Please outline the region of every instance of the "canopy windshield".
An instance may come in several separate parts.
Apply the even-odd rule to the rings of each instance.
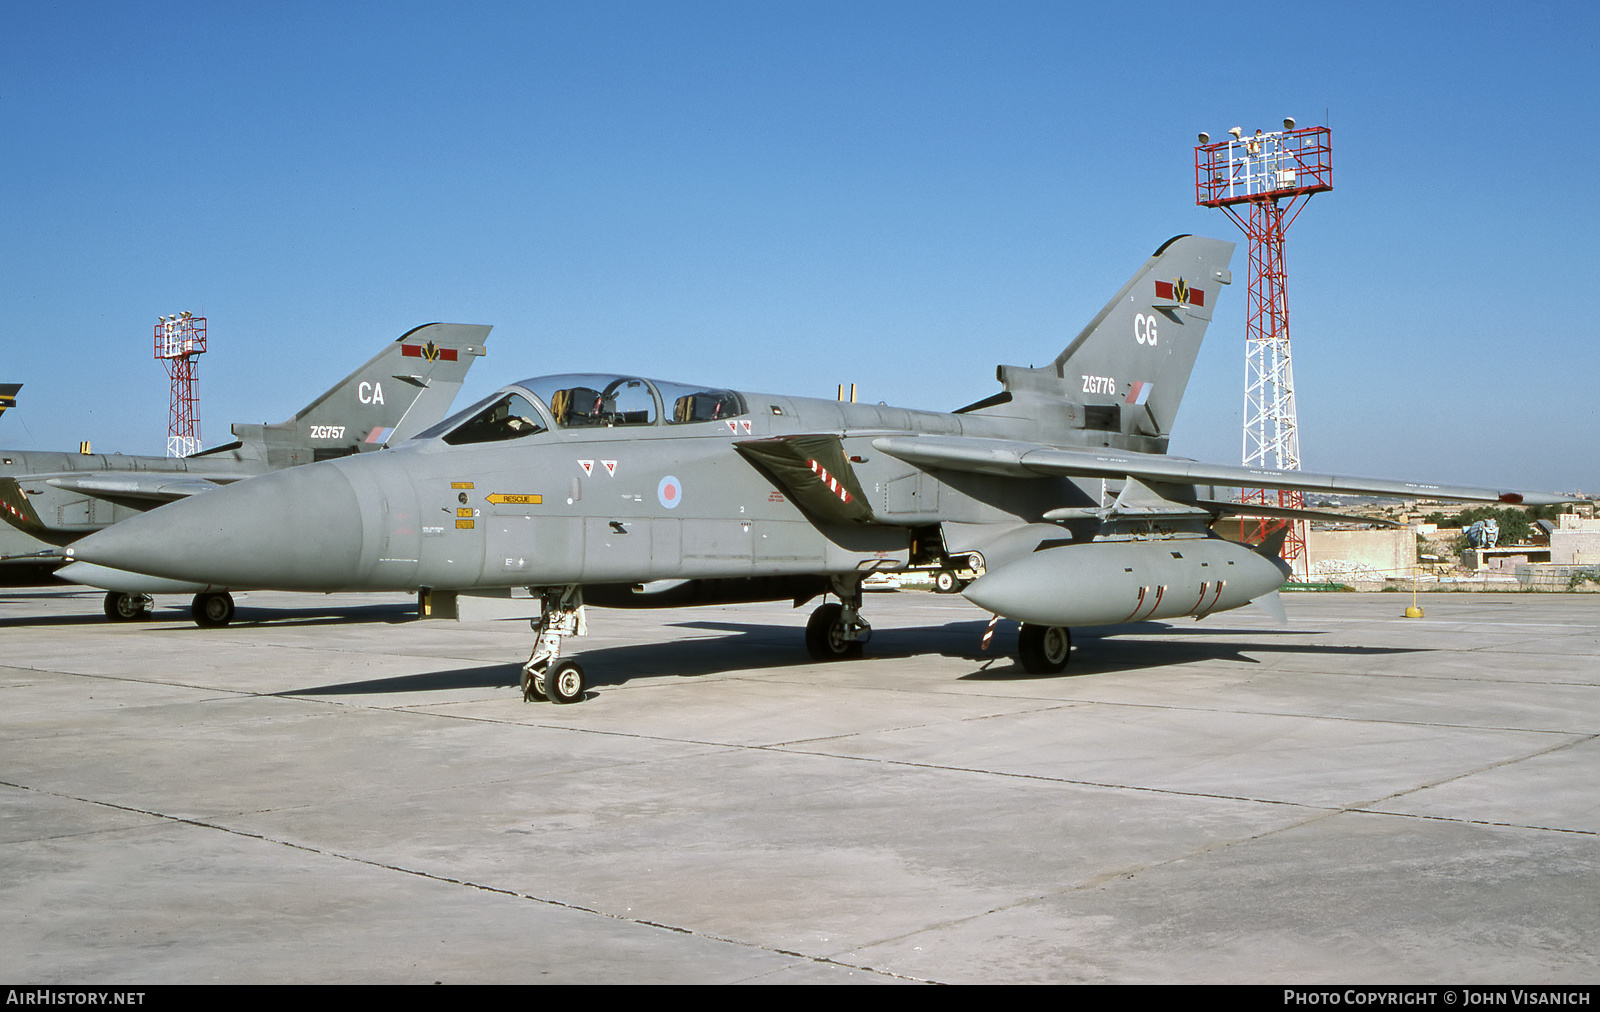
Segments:
[[[521,393],[511,392],[501,396],[444,435],[444,442],[453,445],[507,441],[547,430],[536,408]]]
[[[635,425],[655,425],[660,418],[667,424],[719,421],[745,414],[744,402],[735,391],[629,377],[585,374],[532,378],[519,384],[547,403],[558,426],[564,428]]]
[[[744,401],[735,391],[603,374],[567,374],[529,379],[497,392],[418,434],[417,439],[441,438],[450,445],[505,441],[545,431],[550,421],[561,429],[627,426],[720,422],[746,413]]]

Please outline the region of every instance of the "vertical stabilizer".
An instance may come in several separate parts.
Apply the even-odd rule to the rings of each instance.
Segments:
[[[1163,244],[1050,365],[1036,370],[1002,365],[999,376],[1007,391],[1048,393],[1083,406],[1083,427],[1157,438],[1168,437],[1222,286],[1232,282],[1229,266],[1235,243],[1194,236],[1177,236]]]
[[[491,326],[432,323],[407,332],[287,421],[262,427],[268,447],[309,446],[318,460],[379,448],[410,437],[444,418],[472,363],[485,354],[485,342]],[[235,433],[245,438],[255,426],[234,426]],[[278,466],[304,460],[273,461]]]

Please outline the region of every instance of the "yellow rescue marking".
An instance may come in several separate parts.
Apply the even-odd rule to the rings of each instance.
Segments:
[[[542,494],[512,494],[494,493],[486,496],[487,501],[493,504],[507,504],[530,505],[542,504]]]
[[[471,519],[456,519],[456,529],[474,529],[475,521]]]
[[[474,482],[451,482],[451,489],[467,489],[469,490],[474,488]]]
[[[473,509],[469,507],[457,508],[457,517],[472,517],[474,514]]]

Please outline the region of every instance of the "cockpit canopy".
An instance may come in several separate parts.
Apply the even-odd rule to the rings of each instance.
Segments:
[[[561,429],[667,425],[716,422],[746,414],[746,406],[737,392],[633,377],[598,374],[568,374],[529,379],[507,387],[418,434],[418,439],[442,438],[446,444],[457,445],[513,440],[548,430],[552,426]]]
[[[513,392],[494,396],[486,408],[472,415],[464,422],[443,435],[444,442],[454,445],[503,441],[547,431],[539,413],[528,400],[518,393]],[[429,430],[419,435],[426,438],[433,433]],[[474,405],[470,412],[479,406]]]

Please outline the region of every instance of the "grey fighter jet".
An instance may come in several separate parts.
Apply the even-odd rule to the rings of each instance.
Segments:
[[[638,607],[825,597],[806,625],[805,646],[820,660],[858,656],[871,635],[860,588],[869,575],[918,568],[973,577],[964,595],[986,610],[1021,622],[1020,661],[1031,672],[1059,672],[1069,660],[1070,627],[1205,615],[1274,596],[1288,573],[1273,544],[1252,548],[1216,537],[1209,525],[1224,513],[1262,510],[1219,500],[1206,485],[1242,485],[1484,501],[1535,501],[1496,491],[1208,465],[1167,455],[1169,433],[1208,322],[1229,275],[1233,243],[1182,235],[1164,243],[1058,357],[1044,368],[999,367],[1000,392],[950,414],[747,392],[616,375],[559,375],[512,384],[391,451],[295,468],[163,508],[80,541],[68,551],[89,562],[226,588],[298,590],[417,590],[438,611],[457,593],[526,586],[543,600],[533,652],[523,669],[524,697],[569,702],[584,696],[584,670],[559,652],[563,638],[585,631],[584,603]],[[1119,491],[1103,502],[1102,478]]]
[[[0,516],[12,525],[0,531],[0,583],[49,582],[50,575],[107,589],[106,613],[115,619],[134,619],[149,614],[152,592],[207,593],[205,587],[81,565],[63,573],[59,553],[50,550],[147,510],[265,472],[371,451],[408,438],[440,420],[448,411],[472,363],[483,354],[489,326],[434,323],[412,329],[285,422],[274,424],[234,424],[234,441],[183,458],[29,451],[0,451]],[[224,618],[232,610],[229,598],[211,595],[195,602],[196,617]]]

